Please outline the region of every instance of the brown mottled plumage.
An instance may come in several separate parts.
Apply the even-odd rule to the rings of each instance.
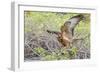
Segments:
[[[64,47],[69,48],[72,42],[73,42],[74,30],[76,26],[84,17],[81,13],[80,15],[74,16],[64,23],[64,25],[62,25],[60,30],[62,31],[60,32],[59,32],[47,30],[47,32],[57,34],[58,36],[58,40]]]

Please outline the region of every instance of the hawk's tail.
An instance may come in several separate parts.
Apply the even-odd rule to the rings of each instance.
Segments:
[[[47,30],[48,33],[56,34],[57,35],[62,34],[60,32],[56,31]]]

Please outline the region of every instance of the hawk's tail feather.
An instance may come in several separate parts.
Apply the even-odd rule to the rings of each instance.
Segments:
[[[48,33],[56,34],[57,35],[62,34],[60,32],[56,31],[47,30]]]

